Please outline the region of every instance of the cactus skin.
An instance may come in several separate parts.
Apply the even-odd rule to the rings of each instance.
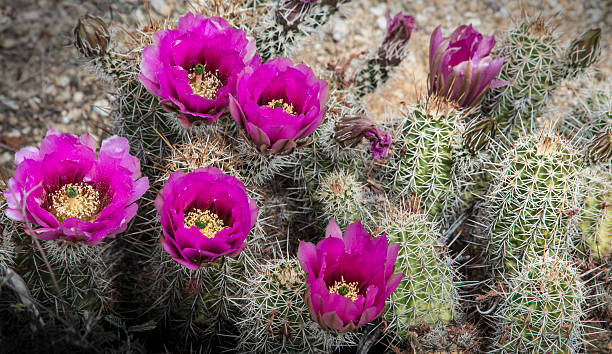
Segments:
[[[427,220],[427,215],[415,214],[396,219],[385,230],[390,242],[396,242],[400,244],[396,265],[396,269],[404,273],[403,279],[388,301],[388,309],[385,316],[391,330],[404,340],[408,340],[410,336],[408,332],[412,326],[426,325],[433,326],[442,326],[446,325],[455,318],[458,312],[459,296],[455,282],[456,274],[453,268],[451,259],[445,254],[444,249],[439,240],[441,235],[437,225]]]
[[[538,17],[534,19],[528,18],[506,33],[495,53],[495,57],[507,58],[498,77],[513,84],[489,90],[482,103],[484,114],[493,116],[497,121],[500,131],[513,137],[522,129],[529,131],[535,126],[533,120],[540,114],[547,103],[551,94],[564,77],[565,72],[562,62],[557,36],[545,19]]]
[[[597,167],[592,167],[587,170],[586,177],[586,185],[588,189],[583,202],[584,206],[581,210],[581,215],[579,227],[582,236],[581,239],[584,248],[588,248],[590,254],[597,259],[603,259],[612,256],[612,177],[604,172],[598,171]]]
[[[559,137],[528,135],[519,140],[516,147],[503,152],[504,159],[491,184],[492,188],[486,200],[487,204],[484,209],[484,217],[479,223],[486,225],[490,259],[495,270],[515,272],[524,261],[526,254],[532,252],[541,255],[545,250],[568,251],[572,250],[577,218],[575,214],[578,210],[578,195],[582,182],[581,175],[581,155],[576,152],[571,145]]]
[[[382,180],[394,197],[403,197],[416,196],[420,201],[420,209],[434,219],[442,218],[455,203],[458,188],[456,183],[455,166],[457,160],[461,136],[458,121],[461,117],[461,112],[456,110],[444,101],[430,98],[427,102],[421,104],[413,110],[405,114],[401,125],[394,135],[394,147],[388,163],[382,165],[383,173]]]
[[[6,204],[2,204],[0,207],[0,271],[13,266],[14,265],[15,249],[15,242],[13,238],[17,235],[16,224],[5,215],[4,211],[6,208]]]
[[[304,300],[304,294],[306,290],[306,276],[296,259],[279,259],[262,264],[260,270],[247,274],[246,297],[246,303],[243,309],[243,317],[238,323],[241,333],[239,352],[276,353],[329,352],[345,346],[351,346],[356,344],[356,336],[350,332],[336,336],[321,329],[317,323],[312,321],[309,309]]]
[[[526,260],[522,265],[519,273],[508,278],[506,282],[508,289],[502,307],[492,318],[492,322],[499,326],[494,342],[495,352],[506,353],[515,353],[519,352],[532,353],[540,352],[553,353],[575,353],[580,351],[582,340],[585,294],[585,288],[577,272],[572,264],[566,260],[554,255],[545,255]]]

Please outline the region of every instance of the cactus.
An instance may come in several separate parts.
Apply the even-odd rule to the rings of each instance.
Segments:
[[[522,263],[520,272],[506,279],[508,289],[501,309],[493,316],[492,321],[498,329],[494,342],[496,352],[506,353],[527,352],[570,353],[580,352],[582,344],[582,338],[584,315],[585,287],[573,265],[565,259],[549,254],[527,259]]]
[[[441,235],[437,225],[427,220],[427,216],[422,214],[413,214],[402,216],[394,216],[390,224],[385,230],[391,242],[396,242],[400,244],[396,268],[404,273],[404,277],[388,302],[388,309],[385,316],[389,324],[389,329],[402,339],[407,341],[410,337],[409,332],[411,327],[423,325],[435,327],[448,325],[458,315],[459,296],[456,281],[457,276],[453,267],[452,261],[446,253],[440,241]]]
[[[455,166],[461,146],[461,132],[458,121],[462,118],[462,113],[454,108],[451,104],[439,99],[430,98],[405,114],[394,136],[395,146],[389,161],[381,166],[383,170],[383,181],[394,197],[404,197],[413,196],[419,199],[421,210],[432,218],[438,220],[445,215],[456,202],[454,198],[457,194],[458,188],[457,177],[455,173]]]
[[[116,300],[116,290],[112,280],[115,275],[112,266],[111,253],[112,242],[105,242],[94,246],[65,244],[54,241],[40,241],[41,249],[37,248],[29,235],[22,233],[15,238],[15,266],[19,269],[24,269],[20,273],[27,284],[33,297],[43,304],[55,308],[59,315],[68,316],[80,315],[83,321],[89,316],[100,317],[111,313],[113,305]],[[49,263],[50,269],[46,266],[46,259]],[[44,251],[45,257],[40,253]]]
[[[358,179],[355,174],[342,169],[338,169],[326,175],[316,192],[315,199],[320,203],[324,220],[335,219],[340,225],[346,225],[351,222],[361,219],[363,214],[366,212],[364,191],[365,187]]]
[[[579,228],[582,235],[581,240],[590,249],[590,253],[597,259],[601,259],[612,256],[612,179],[609,174],[603,172],[589,171],[586,176],[588,188],[584,202],[584,206],[581,210],[581,218]]]
[[[564,77],[565,71],[562,63],[558,39],[558,35],[549,21],[541,17],[533,19],[527,18],[523,21],[516,24],[516,27],[506,32],[497,50],[496,57],[505,57],[506,61],[498,77],[513,84],[490,90],[483,101],[483,114],[495,117],[501,131],[512,136],[516,137],[521,129],[528,131],[535,127],[533,119],[542,113],[543,109],[548,102],[551,94]]]
[[[15,223],[10,220],[6,217],[4,213],[0,213],[0,270],[8,268],[14,264],[15,250],[15,242],[13,239],[16,235],[16,227]],[[3,205],[0,210],[4,210],[5,206]]]
[[[327,352],[347,346],[353,346],[356,342],[356,336],[350,332],[336,336],[321,329],[317,323],[312,321],[309,309],[304,300],[304,294],[306,290],[306,277],[296,259],[278,259],[262,264],[259,270],[248,274],[243,315],[238,324],[241,334],[239,348],[240,352],[276,353],[311,352]]]
[[[486,232],[489,243],[489,254],[495,270],[516,272],[525,261],[527,253],[534,252],[539,255],[547,250],[568,251],[572,250],[578,209],[578,199],[581,183],[581,156],[569,143],[558,137],[544,135],[538,136],[532,135],[526,136],[517,143],[516,147],[503,152],[504,159],[494,177],[490,194],[486,199],[486,204],[481,224],[486,225]]]

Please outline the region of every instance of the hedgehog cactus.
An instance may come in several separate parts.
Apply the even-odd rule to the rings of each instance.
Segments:
[[[321,205],[323,219],[335,218],[341,225],[346,225],[351,222],[361,219],[366,212],[365,199],[365,185],[360,182],[355,174],[345,170],[339,169],[330,173],[325,176],[316,192],[315,198]]]
[[[420,214],[414,214],[401,217],[396,216],[385,229],[389,236],[391,242],[400,243],[396,268],[404,273],[404,277],[388,302],[389,307],[385,316],[389,324],[389,329],[403,340],[409,339],[409,331],[412,326],[426,325],[434,327],[447,325],[458,313],[459,294],[455,280],[457,276],[453,267],[452,261],[445,252],[440,240],[441,236],[440,232],[435,224],[427,220],[427,216]]]
[[[587,192],[583,202],[584,206],[581,210],[581,218],[579,228],[582,235],[581,240],[590,249],[590,253],[596,258],[601,259],[612,256],[612,179],[610,175],[600,171],[599,173],[590,170],[586,175]]]
[[[526,259],[521,265],[520,272],[506,279],[507,289],[502,307],[493,317],[492,321],[498,329],[494,344],[496,351],[503,353],[530,352],[570,353],[579,352],[582,346],[582,337],[584,316],[585,287],[573,265],[562,257],[546,254]]]
[[[461,119],[463,113],[441,99],[429,99],[405,114],[394,136],[395,145],[388,163],[382,165],[384,175],[383,180],[394,196],[413,196],[420,200],[421,210],[434,218],[443,217],[448,208],[452,206],[457,192],[456,178],[454,169],[461,142],[461,134],[458,123]]]
[[[243,318],[237,322],[241,332],[240,351],[249,352],[275,353],[282,352],[327,352],[355,344],[356,336],[350,332],[337,336],[322,330],[316,322],[312,321],[308,307],[304,301],[304,294],[306,290],[306,276],[296,259],[279,259],[273,261],[269,261],[262,265],[260,270],[250,273],[247,278]]]
[[[486,199],[482,223],[487,228],[486,232],[489,243],[489,253],[494,268],[500,271],[516,272],[532,252],[541,256],[546,250],[564,252],[572,250],[578,209],[579,192],[582,184],[581,169],[582,156],[568,143],[559,137],[544,135],[538,136],[531,135],[525,137],[517,143],[516,147],[503,152],[504,159],[494,177],[490,194]]]
[[[495,117],[501,131],[505,133],[511,133],[514,137],[521,128],[528,131],[536,126],[532,120],[542,113],[543,108],[548,102],[551,94],[563,78],[564,74],[557,34],[549,22],[540,16],[517,24],[515,28],[506,33],[497,51],[498,56],[505,57],[506,61],[500,73],[500,79],[510,82],[510,85],[490,91],[484,100],[483,105],[484,111]]]

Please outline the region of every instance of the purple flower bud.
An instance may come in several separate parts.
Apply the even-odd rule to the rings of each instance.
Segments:
[[[10,219],[34,224],[31,234],[43,240],[61,240],[74,243],[96,244],[107,237],[111,237],[126,230],[128,223],[136,214],[138,207],[135,202],[150,188],[146,177],[141,178],[140,161],[130,154],[128,142],[124,137],[113,136],[104,140],[97,154],[96,145],[90,136],[85,134],[80,137],[50,129],[38,148],[31,146],[22,149],[16,153],[15,160],[18,166],[13,177],[8,181],[8,190],[4,193],[8,206],[5,212]]]
[[[377,159],[383,158],[387,157],[389,148],[391,144],[392,140],[391,136],[368,118],[363,116],[344,118],[336,124],[335,131],[335,138],[344,146],[349,146],[353,147],[358,145],[364,137],[371,142],[369,152]]]
[[[573,41],[570,47],[568,55],[571,66],[575,68],[586,68],[598,59],[600,52],[601,28],[596,28],[594,29],[590,29],[583,33]]]
[[[110,39],[110,34],[107,25],[101,18],[89,15],[85,15],[79,19],[77,25],[74,30],[74,44],[75,46],[81,54],[87,57],[100,56],[106,53]]]
[[[284,27],[285,31],[292,30],[297,30],[298,26],[310,13],[312,6],[317,0],[280,0],[277,6],[276,13],[277,22]]]
[[[347,226],[344,235],[334,220],[330,220],[326,230],[326,238],[315,245],[308,242],[299,242],[298,257],[301,265],[307,274],[307,287],[305,299],[313,319],[324,329],[336,332],[351,331],[372,321],[382,313],[386,300],[398,286],[402,278],[402,273],[394,273],[399,244],[388,244],[386,234],[372,238],[359,221]]]
[[[477,104],[484,94],[490,88],[508,84],[505,80],[494,80],[500,71],[505,59],[501,58],[492,59],[489,55],[495,43],[494,36],[485,36],[474,30],[472,26],[461,25],[448,38],[443,37],[439,25],[432,34],[430,44],[430,69],[428,87],[430,95],[434,94],[438,96],[455,102],[462,107],[471,107]]]
[[[386,15],[388,24],[387,27],[387,32],[379,51],[379,57],[384,60],[386,66],[397,66],[405,56],[405,52],[407,44],[411,36],[412,31],[414,27],[415,21],[414,17],[409,15],[405,15],[401,12],[397,13],[392,20],[387,11]]]

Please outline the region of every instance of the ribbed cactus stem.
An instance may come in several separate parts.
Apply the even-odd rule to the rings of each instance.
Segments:
[[[527,259],[521,266],[521,272],[506,279],[507,289],[502,307],[492,318],[492,323],[499,328],[494,342],[496,351],[503,353],[529,352],[570,353],[579,352],[582,345],[582,338],[584,315],[585,288],[573,265],[566,260],[553,254]]]
[[[582,157],[569,143],[558,137],[545,135],[529,135],[520,140],[515,147],[502,153],[504,159],[494,177],[490,194],[486,199],[483,223],[487,228],[487,236],[490,241],[489,252],[494,268],[500,271],[517,272],[519,266],[530,253],[541,255],[547,250],[568,251],[574,247],[572,240],[575,234],[580,186],[582,185],[581,168]]]
[[[459,123],[462,117],[462,112],[455,109],[451,104],[441,100],[431,98],[405,113],[403,119],[394,136],[394,148],[388,163],[381,163],[383,170],[383,180],[394,196],[414,196],[420,200],[421,210],[434,218],[442,218],[449,207],[454,204],[458,186],[456,182],[455,166],[460,148],[461,134]]]
[[[365,200],[365,185],[359,181],[359,178],[352,172],[339,168],[330,173],[326,174],[322,179],[321,183],[315,194],[315,200],[320,203],[323,220],[328,220],[332,218],[337,221],[340,225],[345,226],[352,222],[362,219],[366,211]]]
[[[534,119],[538,117],[548,102],[551,94],[564,77],[565,73],[562,63],[558,40],[553,26],[544,18],[538,17],[534,19],[528,18],[517,24],[515,28],[507,31],[498,46],[496,57],[505,57],[506,59],[498,78],[512,84],[490,90],[483,101],[483,107],[484,113],[489,114],[496,119],[501,131],[513,137],[517,137],[522,130],[529,131],[536,126]]]
[[[420,214],[406,215],[400,216],[394,215],[390,225],[384,229],[390,242],[399,243],[400,247],[396,264],[396,269],[405,273],[403,279],[388,301],[389,308],[385,316],[392,331],[403,340],[408,340],[410,336],[409,331],[412,326],[426,325],[433,326],[445,325],[455,318],[458,312],[459,296],[455,282],[456,274],[453,268],[452,261],[445,252],[444,248],[440,242],[441,234],[436,225],[427,219],[425,215]]]

